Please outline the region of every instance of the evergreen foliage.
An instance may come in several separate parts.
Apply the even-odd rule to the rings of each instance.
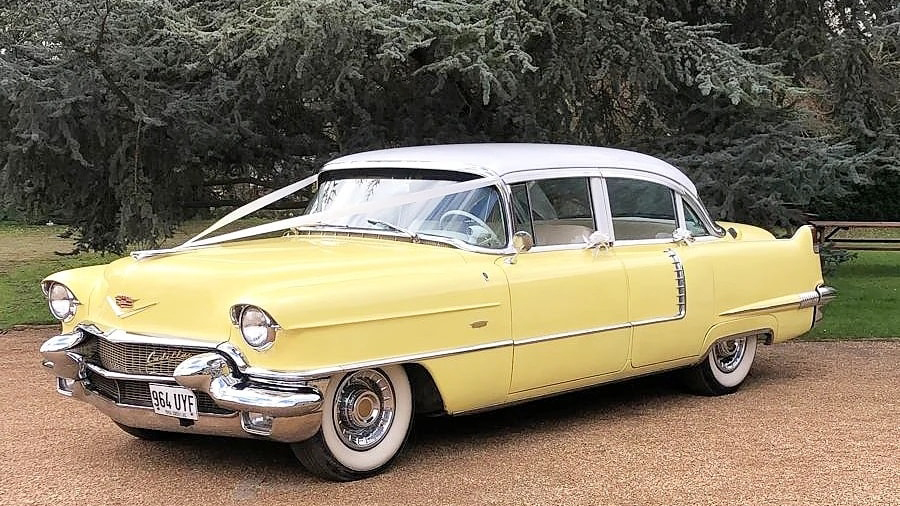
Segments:
[[[898,169],[900,110],[900,12],[890,1],[632,0],[381,0],[10,0],[0,10],[0,201],[36,219],[54,218],[73,225],[82,247],[118,251],[130,244],[154,244],[199,208],[238,204],[256,192],[303,177],[335,155],[378,147],[458,141],[546,141],[626,147],[658,155],[683,167],[695,180],[705,201],[719,217],[770,226],[794,223],[797,209],[835,207],[858,184],[891,179]]]

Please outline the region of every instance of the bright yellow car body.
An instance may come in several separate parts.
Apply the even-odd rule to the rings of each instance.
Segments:
[[[87,330],[116,341],[203,344],[225,357],[226,372],[239,379],[238,371],[285,389],[301,384],[324,393],[328,386],[350,372],[397,365],[406,366],[414,396],[425,393],[430,410],[459,415],[608,382],[703,363],[717,344],[751,335],[766,345],[794,338],[810,330],[834,291],[824,286],[811,229],[803,226],[790,239],[778,239],[755,226],[710,222],[688,187],[672,182],[675,227],[684,230],[687,205],[705,234],[633,240],[616,239],[616,231],[646,226],[657,218],[610,216],[609,195],[598,198],[610,173],[625,180],[647,157],[616,163],[615,150],[597,153],[578,147],[571,156],[586,157],[575,169],[550,161],[524,172],[488,173],[512,188],[521,180],[525,191],[548,170],[556,183],[570,176],[590,186],[595,211],[605,203],[606,220],[593,217],[599,234],[570,244],[514,248],[514,226],[506,234],[485,218],[502,244],[493,251],[484,247],[462,248],[389,230],[351,231],[292,228],[283,237],[229,241],[136,259],[128,256],[110,264],[61,272],[48,277],[45,286],[60,282],[79,302],[72,316],[62,323],[63,336]],[[60,392],[92,402],[119,423],[158,430],[272,438],[293,443],[311,437],[320,427],[323,405],[298,417],[308,421],[293,433],[274,431],[222,428],[221,419],[241,414],[216,415],[216,424],[204,426],[204,415],[192,423],[143,410],[139,419],[122,413],[130,408],[91,387],[82,363],[80,376],[63,381],[61,348],[47,345],[44,357],[60,378]],[[574,147],[487,145],[423,149],[430,159],[410,164],[408,154],[399,149],[395,165],[424,166],[452,153],[454,165],[467,156],[475,163],[485,150],[522,151],[531,159]],[[249,345],[229,309],[261,307],[277,324],[275,340],[263,347]],[[537,220],[532,213],[532,230],[569,230],[578,219]],[[352,167],[383,167],[386,151],[375,157],[350,159]],[[594,173],[591,152],[607,158]],[[655,172],[651,180],[665,182],[666,173]],[[231,408],[246,406],[231,398]],[[340,172],[340,159],[329,170]]]

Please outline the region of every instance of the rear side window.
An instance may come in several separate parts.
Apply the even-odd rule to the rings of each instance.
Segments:
[[[618,240],[670,239],[677,226],[675,200],[674,192],[666,186],[649,181],[621,178],[608,178],[606,182],[615,237]]]

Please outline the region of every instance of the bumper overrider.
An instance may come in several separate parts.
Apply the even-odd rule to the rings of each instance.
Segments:
[[[108,370],[88,360],[82,348],[85,342],[96,334],[78,328],[72,332],[55,336],[44,342],[40,349],[44,364],[57,376],[57,389],[60,394],[89,403],[118,423],[132,427],[174,432],[269,439],[284,442],[296,442],[308,439],[320,428],[323,393],[327,387],[328,378],[312,379],[294,377],[289,373],[248,367],[241,352],[228,343],[210,347],[208,352],[196,354],[180,362],[170,376],[131,374]],[[181,386],[207,395],[218,408],[216,413],[199,413],[199,420],[189,420],[156,414],[150,406],[119,402],[106,396],[93,384],[91,378],[134,384],[141,383]],[[128,334],[130,342],[135,342],[135,336]],[[151,344],[154,338],[146,338]]]

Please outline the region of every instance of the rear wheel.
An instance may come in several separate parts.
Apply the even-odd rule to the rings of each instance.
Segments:
[[[746,378],[753,363],[757,347],[757,336],[751,335],[740,337],[724,339],[717,342],[712,346],[706,358],[698,364],[684,371],[684,378],[688,387],[697,393],[704,395],[723,395],[735,392]]]
[[[166,441],[175,439],[181,436],[179,433],[168,432],[141,428],[131,427],[118,422],[114,422],[120,429],[134,437],[142,440],[151,441]]]
[[[412,394],[408,378],[402,366],[396,365],[374,369],[365,369],[352,372],[330,382],[323,403],[322,426],[317,434],[305,441],[291,445],[295,455],[302,465],[313,474],[326,479],[338,481],[350,481],[374,475],[387,469],[404,445],[410,430],[413,412]]]

